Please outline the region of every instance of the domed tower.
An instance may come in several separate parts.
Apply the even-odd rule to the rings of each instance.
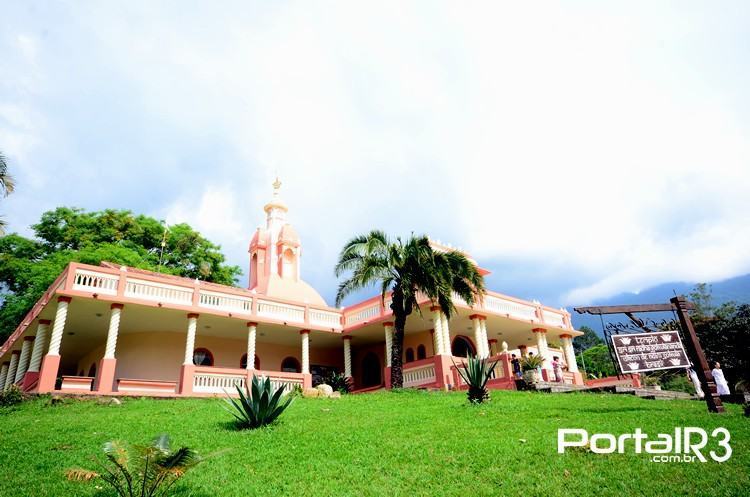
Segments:
[[[250,268],[249,289],[261,294],[316,305],[327,305],[322,297],[309,285],[302,280],[300,271],[301,245],[299,237],[295,229],[285,221],[289,209],[280,196],[281,183],[278,178],[273,184],[273,198],[263,207],[266,214],[266,228],[258,227],[251,240],[249,248],[250,260]]]

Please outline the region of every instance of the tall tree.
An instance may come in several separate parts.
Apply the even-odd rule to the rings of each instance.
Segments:
[[[5,197],[14,191],[15,184],[13,178],[8,171],[7,161],[4,155],[0,151],[0,195]],[[0,236],[4,235],[5,233],[6,222],[0,217]]]
[[[581,326],[579,331],[583,331],[584,335],[574,338],[573,343],[574,349],[577,354],[590,348],[604,343],[603,339],[590,327],[584,325]]]
[[[471,306],[481,299],[485,291],[483,278],[474,264],[458,251],[439,252],[433,250],[427,236],[411,236],[405,243],[399,237],[392,241],[384,232],[375,230],[367,234],[358,236],[350,240],[341,251],[335,270],[336,277],[348,276],[339,285],[336,300],[338,306],[347,295],[357,290],[373,285],[379,285],[382,299],[391,291],[391,307],[394,317],[394,333],[391,358],[391,383],[394,388],[401,388],[403,384],[402,355],[405,325],[408,316],[414,311],[421,313],[418,303],[418,293],[422,292],[435,304],[440,306],[449,319],[456,311],[451,298],[453,291]]]
[[[121,210],[107,210],[99,212],[85,212],[79,209],[59,208],[43,214],[39,223],[31,226],[36,236],[33,240],[13,233],[0,238],[0,343],[10,334],[28,311],[69,262],[73,261],[97,265],[103,261],[230,285],[234,284],[241,271],[239,267],[227,265],[218,245],[213,244],[186,224],[172,225],[167,233],[159,220]],[[166,242],[162,257],[162,238]]]

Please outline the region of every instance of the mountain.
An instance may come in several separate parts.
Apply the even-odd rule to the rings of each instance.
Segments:
[[[592,305],[612,305],[658,303],[665,303],[676,294],[688,295],[697,283],[676,282],[662,284],[637,293],[624,293],[608,298],[595,301]],[[729,301],[734,301],[738,303],[750,303],[750,274],[711,283],[714,306]],[[595,330],[598,334],[602,335],[601,322],[599,316],[591,315],[581,315],[569,309],[572,313],[573,325],[577,329],[584,325],[588,326]],[[628,321],[624,315],[604,316],[605,322]]]

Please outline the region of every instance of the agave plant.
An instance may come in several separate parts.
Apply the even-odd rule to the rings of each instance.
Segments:
[[[292,395],[283,402],[281,398],[285,390],[284,385],[275,390],[269,378],[261,378],[253,376],[250,388],[246,385],[245,392],[238,386],[236,387],[239,395],[239,401],[227,396],[226,402],[233,408],[227,410],[236,418],[238,427],[242,429],[253,429],[270,424],[275,421],[292,402]]]
[[[467,397],[472,404],[479,404],[489,399],[489,393],[486,387],[488,381],[492,375],[499,361],[491,363],[485,359],[480,359],[476,357],[469,357],[464,368],[460,367],[454,363],[458,372],[468,387]]]
[[[68,470],[66,474],[69,480],[88,481],[99,478],[113,487],[120,497],[154,497],[164,495],[190,469],[201,461],[195,452],[185,446],[174,451],[170,450],[170,440],[167,434],[158,435],[149,445],[130,445],[120,440],[105,442],[103,449],[107,464],[102,462],[100,472],[77,468]]]

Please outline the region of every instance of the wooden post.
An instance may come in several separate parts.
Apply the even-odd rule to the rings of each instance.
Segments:
[[[714,381],[707,361],[697,336],[692,322],[687,311],[687,302],[683,296],[677,296],[669,300],[674,306],[682,328],[685,332],[686,338],[687,351],[705,394],[704,397],[708,407],[709,412],[722,413],[725,411]]]

